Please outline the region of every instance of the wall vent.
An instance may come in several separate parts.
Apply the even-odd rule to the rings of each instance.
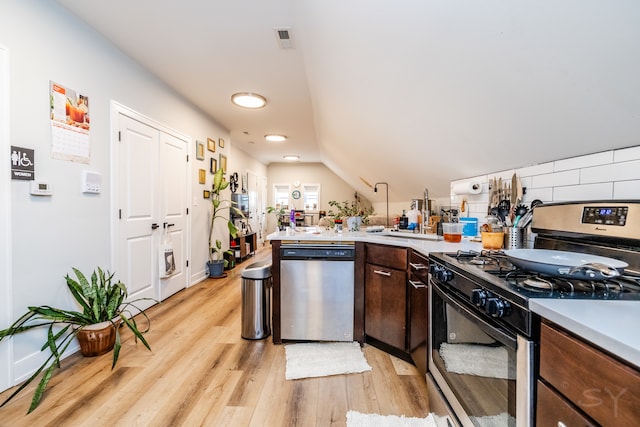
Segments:
[[[275,28],[276,37],[279,45],[281,49],[294,49],[292,36],[290,28]]]

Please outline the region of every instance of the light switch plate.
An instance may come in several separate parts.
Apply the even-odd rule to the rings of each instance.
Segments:
[[[82,193],[95,194],[99,194],[101,191],[101,187],[102,177],[100,173],[85,170],[82,172],[82,176],[81,189]]]

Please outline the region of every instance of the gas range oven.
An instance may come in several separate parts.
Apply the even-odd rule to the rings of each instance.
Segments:
[[[586,271],[597,279],[591,280],[589,275],[548,274],[546,269],[524,269],[516,266],[508,251],[433,253],[429,255],[430,271],[429,374],[427,378],[431,402],[444,396],[448,405],[443,425],[480,426],[534,426],[534,375],[537,364],[537,348],[540,319],[528,309],[530,298],[552,298],[606,300],[640,300],[640,200],[631,201],[559,203],[539,206],[534,209],[532,231],[536,233],[534,248],[544,251],[562,251],[616,260],[626,265],[621,275],[616,271],[607,278],[599,274],[600,264],[590,264],[574,269]]]

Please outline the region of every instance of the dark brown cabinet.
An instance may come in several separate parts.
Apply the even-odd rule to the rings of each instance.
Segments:
[[[406,351],[407,313],[407,249],[375,244],[366,244],[365,284],[365,335],[402,352]]]
[[[408,295],[408,314],[407,349],[410,354],[413,361],[421,374],[426,376],[428,355],[427,352],[428,322],[428,280],[429,276],[428,261],[428,257],[411,250],[409,266]]]
[[[627,426],[636,426],[640,417],[640,371],[625,364],[551,323],[545,322],[541,326],[540,353],[540,377],[538,383],[538,398],[536,408],[537,426],[542,427],[563,425],[570,426],[578,425]]]

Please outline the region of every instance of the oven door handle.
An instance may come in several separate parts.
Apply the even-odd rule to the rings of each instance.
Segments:
[[[432,289],[447,303],[462,315],[471,320],[475,321],[475,325],[498,341],[512,349],[517,350],[517,341],[515,336],[509,333],[499,325],[489,319],[484,319],[479,316],[441,290],[441,289],[437,284],[432,281],[431,284]]]

